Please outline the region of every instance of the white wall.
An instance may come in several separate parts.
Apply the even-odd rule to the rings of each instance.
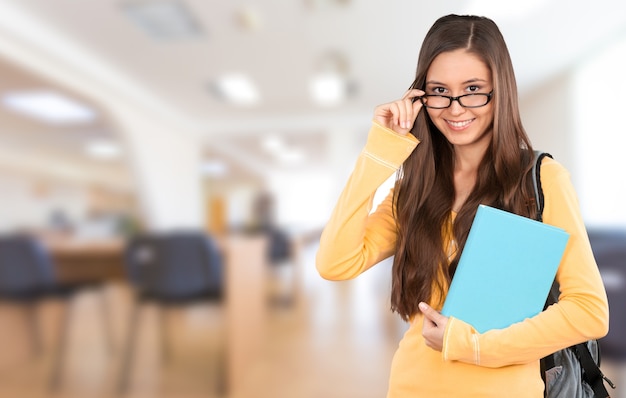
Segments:
[[[626,164],[624,160],[626,143],[625,102],[622,96],[626,91],[626,81],[623,77],[623,72],[626,68],[626,37],[622,37],[591,54],[572,70],[557,77],[524,96],[520,102],[524,124],[535,148],[549,152],[570,171],[574,185],[578,194],[584,219],[588,225],[613,225],[626,226],[626,208],[623,204],[626,193]]]
[[[572,173],[574,178],[577,174],[577,162],[574,157],[575,135],[573,123],[571,116],[572,107],[571,102],[571,77],[568,73],[558,76],[520,98],[520,109],[524,126],[534,148],[550,153]]]
[[[578,172],[583,189],[580,193],[583,210],[589,223],[626,226],[626,208],[625,204],[626,190],[626,97],[626,80],[623,75],[626,70],[626,34],[593,54],[574,72],[572,80],[573,92],[573,103],[571,116],[574,128],[575,144],[574,153],[579,162]]]

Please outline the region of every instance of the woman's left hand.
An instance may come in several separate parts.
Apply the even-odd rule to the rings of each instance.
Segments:
[[[419,304],[419,308],[424,315],[423,327],[422,334],[425,340],[427,346],[438,351],[442,351],[444,334],[446,326],[448,322],[448,317],[442,315],[427,304],[423,302]]]

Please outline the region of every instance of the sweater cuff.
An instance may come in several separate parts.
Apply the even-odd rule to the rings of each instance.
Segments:
[[[442,351],[443,361],[459,361],[476,365],[480,365],[480,354],[479,335],[473,327],[465,322],[451,316],[448,321],[444,335],[444,339]]]
[[[388,167],[397,170],[408,157],[419,143],[419,140],[410,134],[401,135],[392,130],[382,126],[376,122],[373,121],[364,150],[364,155],[369,157],[378,162],[383,164]]]

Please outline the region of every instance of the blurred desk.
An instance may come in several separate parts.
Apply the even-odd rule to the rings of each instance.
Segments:
[[[228,365],[226,382],[230,392],[234,393],[244,386],[248,375],[258,362],[265,339],[266,317],[266,254],[267,240],[265,236],[232,235],[217,240],[225,255],[226,299],[227,360]],[[80,240],[65,239],[61,240],[45,240],[46,245],[51,251],[59,277],[64,282],[86,281],[121,280],[125,279],[124,258],[125,240]]]
[[[46,241],[46,246],[50,249],[55,265],[58,278],[64,282],[83,282],[109,280],[118,280],[126,278],[124,266],[124,251],[125,241],[121,239],[83,240],[67,239]]]
[[[228,357],[227,382],[229,394],[236,397],[239,392],[245,387],[249,373],[258,365],[262,348],[265,342],[266,322],[266,272],[267,266],[266,259],[267,237],[260,235],[253,236],[239,235],[232,235],[222,240],[221,244],[226,254],[226,292],[228,343]]]

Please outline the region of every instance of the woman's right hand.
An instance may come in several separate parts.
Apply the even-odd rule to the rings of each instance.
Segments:
[[[381,125],[393,130],[399,134],[405,135],[411,130],[419,112],[423,106],[421,100],[415,100],[415,98],[424,95],[426,92],[416,89],[411,89],[405,93],[403,97],[399,100],[377,106],[374,112],[374,120]]]

